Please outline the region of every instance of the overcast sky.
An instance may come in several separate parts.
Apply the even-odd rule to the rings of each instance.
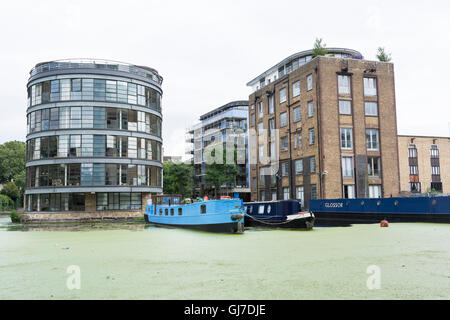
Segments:
[[[200,115],[233,100],[247,99],[250,92],[245,83],[293,53],[312,48],[315,38],[323,38],[328,47],[344,47],[359,50],[367,60],[375,60],[377,47],[384,46],[392,55],[395,71],[398,131],[402,134],[450,136],[449,80],[450,70],[450,1],[423,1],[286,1],[282,0],[234,1],[139,1],[135,0],[119,1],[61,1],[15,1],[1,1],[0,8],[0,71],[0,143],[11,140],[26,140],[26,85],[30,69],[38,62],[68,58],[98,58],[116,60],[153,67],[163,76],[163,134],[165,155],[184,155],[185,147],[184,142],[185,128],[197,122]]]

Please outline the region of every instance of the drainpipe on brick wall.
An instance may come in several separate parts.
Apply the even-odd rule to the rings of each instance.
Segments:
[[[317,116],[317,133],[318,153],[319,161],[317,161],[318,166],[319,182],[319,192],[320,198],[324,198],[323,181],[326,177],[322,174],[323,168],[323,161],[322,157],[323,151],[322,149],[323,145],[321,142],[321,130],[320,103],[319,80],[318,66],[316,66],[314,70],[315,70],[315,86],[316,94]],[[320,59],[319,58],[318,64],[320,63]]]
[[[290,85],[289,78],[288,76],[287,83],[287,99],[288,127],[288,138],[289,160],[289,185],[290,199],[295,199],[295,197],[293,194],[294,190],[293,189],[293,178],[296,178],[293,174],[293,164],[291,146],[291,111],[290,106],[291,108],[290,99]],[[284,197],[284,192],[283,195]]]

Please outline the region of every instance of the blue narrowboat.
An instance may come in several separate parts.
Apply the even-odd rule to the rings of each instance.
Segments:
[[[144,215],[146,222],[158,225],[169,226],[192,229],[211,232],[232,233],[243,233],[244,229],[244,210],[242,199],[212,200],[183,204],[181,195],[155,195],[148,201]]]
[[[248,202],[244,204],[246,212],[245,219],[245,226],[258,226],[282,228],[292,228],[309,230],[313,228],[315,219],[314,214],[307,212],[301,212],[301,202],[294,200],[280,200],[277,201]]]
[[[421,222],[444,223],[450,223],[450,196],[436,196],[434,197],[403,197],[381,198],[332,199],[326,199],[310,200],[310,206],[309,210],[316,216],[316,225],[348,225],[360,223],[377,223],[385,219],[391,222]]]

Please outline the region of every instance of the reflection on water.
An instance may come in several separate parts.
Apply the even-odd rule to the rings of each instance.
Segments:
[[[32,223],[24,224],[12,223],[9,217],[4,217],[0,217],[0,229],[5,229],[8,231],[79,231],[102,230],[143,230],[146,226],[144,220],[109,222],[63,222],[41,223]]]

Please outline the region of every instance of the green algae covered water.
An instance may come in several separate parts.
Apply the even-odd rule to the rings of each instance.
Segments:
[[[0,217],[0,299],[450,299],[450,224],[392,224],[387,228],[381,228],[376,224],[324,228],[318,227],[311,231],[300,231],[261,229],[248,229],[243,235],[217,234],[147,226],[139,223],[90,224],[46,227],[22,226],[10,223],[9,217]],[[67,283],[69,266],[78,266],[80,289],[69,289]]]

